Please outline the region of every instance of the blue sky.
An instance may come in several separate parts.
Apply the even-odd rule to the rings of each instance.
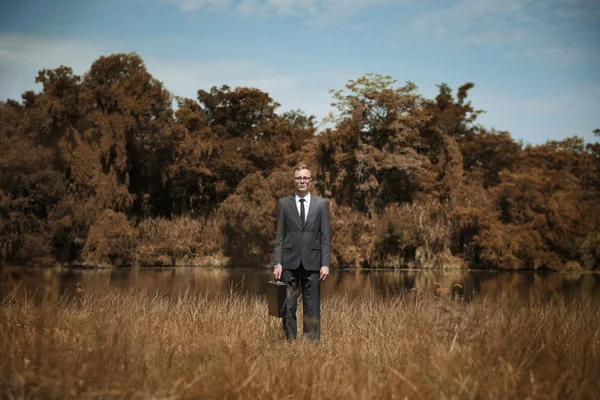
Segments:
[[[390,75],[401,83],[410,80],[418,86],[418,93],[430,98],[435,96],[438,84],[444,82],[454,89],[467,82],[476,83],[469,96],[474,107],[487,111],[478,120],[487,129],[508,130],[515,139],[534,144],[576,135],[591,143],[599,140],[592,133],[600,124],[600,0],[195,0],[4,0],[0,21],[0,100],[18,99],[25,90],[41,90],[34,80],[40,69],[69,65],[81,76],[99,56],[120,52],[136,52],[143,58],[150,73],[175,95],[196,98],[196,91],[222,85],[258,87],[282,105],[279,110],[300,109],[321,119],[331,111],[330,89],[342,89],[347,82],[368,73]]]

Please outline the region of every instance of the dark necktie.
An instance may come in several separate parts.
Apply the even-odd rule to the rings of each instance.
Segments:
[[[302,225],[306,224],[305,223],[305,209],[304,205],[305,199],[300,199],[300,217]]]

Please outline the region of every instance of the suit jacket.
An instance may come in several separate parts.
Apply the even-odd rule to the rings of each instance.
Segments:
[[[320,197],[311,195],[311,199],[305,224],[302,224],[295,200],[295,196],[291,195],[280,199],[278,203],[276,237],[274,255],[274,265],[281,264],[284,269],[296,269],[302,264],[304,269],[311,271],[319,271],[321,266],[330,266],[331,243],[329,213],[327,201]]]

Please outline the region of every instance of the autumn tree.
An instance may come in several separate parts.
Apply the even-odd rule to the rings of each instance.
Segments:
[[[55,70],[41,70],[36,79],[44,88],[38,95],[27,91],[23,96],[23,105],[12,103],[3,108],[3,117],[10,120],[2,132],[2,144],[11,148],[7,153],[17,155],[16,150],[28,148],[29,160],[39,159],[41,164],[34,162],[35,167],[15,176],[15,181],[22,184],[30,179],[35,187],[35,206],[40,209],[33,213],[44,228],[27,228],[27,232],[43,231],[34,242],[44,244],[60,260],[71,260],[78,257],[86,242],[88,233],[99,215],[106,209],[129,215],[140,214],[143,205],[157,213],[170,211],[168,192],[165,185],[167,169],[172,157],[173,123],[170,94],[146,70],[141,58],[134,54],[115,54],[97,59],[83,78],[74,74],[70,68],[62,66]],[[10,193],[9,197],[26,199],[34,193],[33,188],[20,189],[8,182],[2,182],[2,191]],[[54,183],[42,185],[32,181],[50,178]],[[11,166],[10,156],[3,159],[7,168]],[[30,212],[20,209],[21,218]]]
[[[214,212],[217,208],[237,187],[247,175],[257,172],[265,174],[290,162],[292,154],[301,148],[314,133],[313,118],[298,112],[289,112],[280,117],[275,111],[279,104],[273,101],[268,94],[253,88],[240,87],[233,89],[227,86],[211,88],[210,92],[199,90],[197,103],[189,99],[180,99],[179,108],[176,114],[184,133],[177,143],[175,161],[170,167],[171,183],[171,193],[177,200],[179,212],[197,212],[204,215]]]
[[[11,100],[0,104],[0,253],[1,259],[19,262],[42,260],[52,256],[53,251],[47,219],[53,207],[58,203],[65,192],[66,186],[61,174],[55,171],[54,166],[55,159],[53,150],[37,143],[39,139],[34,131],[27,129],[27,107],[33,107],[31,101],[25,106]],[[33,101],[33,95],[28,98]]]
[[[333,198],[342,211],[346,206],[370,218],[386,215],[385,221],[376,219],[386,225],[365,247],[377,249],[376,259],[391,260],[389,251],[404,260],[414,259],[417,248],[421,247],[427,236],[421,232],[415,240],[403,241],[399,239],[408,236],[392,234],[406,228],[401,225],[402,217],[394,218],[394,213],[407,212],[415,215],[430,212],[426,217],[447,225],[450,221],[434,216],[443,211],[452,193],[461,190],[464,161],[456,139],[470,130],[477,113],[465,99],[471,83],[460,88],[457,101],[453,98],[447,85],[440,85],[440,94],[434,102],[417,95],[415,85],[409,82],[404,86],[397,86],[394,79],[378,75],[367,75],[349,83],[345,90],[333,92],[336,113],[329,118],[335,127],[320,135],[318,142],[318,157],[320,173],[324,178],[318,182],[319,189]],[[440,246],[425,246],[428,253],[443,251],[450,252],[449,235],[445,235]],[[354,264],[372,263],[368,256],[358,260],[355,255],[338,254],[339,259],[352,259]],[[351,248],[352,244],[344,242],[343,248]],[[417,203],[432,204],[421,208]],[[408,208],[396,207],[404,203]],[[416,233],[420,227],[414,226]],[[445,231],[447,227],[438,226]]]
[[[320,182],[320,190],[333,198],[340,205],[346,205],[365,213],[373,213],[390,203],[410,201],[416,196],[422,180],[428,169],[429,161],[427,157],[419,153],[420,131],[427,119],[427,114],[423,110],[421,97],[415,93],[416,86],[409,82],[403,86],[396,86],[396,81],[388,77],[377,75],[367,75],[355,80],[351,80],[346,86],[347,92],[343,90],[333,92],[334,104],[337,114],[332,114],[330,119],[336,127],[320,134],[318,156],[320,174],[323,178]]]
[[[273,244],[275,233],[277,199],[290,194],[293,188],[292,179],[292,172],[290,168],[276,170],[267,175],[257,171],[247,176],[241,181],[236,190],[223,203],[219,209],[219,213],[223,216],[222,220],[221,231],[225,241],[224,250],[232,265],[240,266],[259,265],[267,265],[272,262]]]
[[[522,159],[522,143],[514,141],[509,132],[503,131],[489,131],[482,129],[474,134],[469,134],[460,140],[460,146],[463,156],[465,169],[474,179],[480,179],[486,188],[499,184],[499,173],[503,170],[513,171],[520,163]]]
[[[478,131],[478,127],[475,125],[476,119],[483,111],[475,109],[467,99],[469,91],[476,85],[470,82],[464,84],[458,88],[455,99],[452,93],[452,89],[445,83],[438,85],[438,94],[433,101],[429,100],[425,101],[425,106],[432,117],[430,121],[431,125],[442,131],[445,134],[451,136],[459,141],[470,134]]]
[[[586,144],[586,149],[589,153],[593,164],[593,167],[596,172],[595,180],[592,183],[594,187],[597,191],[600,191],[600,143],[598,141],[594,143],[590,143]],[[596,129],[593,131],[596,137],[600,138],[600,129]]]
[[[65,175],[67,168],[67,161],[59,143],[67,138],[82,117],[79,105],[79,87],[81,78],[73,73],[70,68],[62,66],[54,70],[41,70],[35,80],[43,85],[43,93],[36,94],[30,91],[24,93],[22,105],[12,100],[3,104],[1,112],[3,121],[0,136],[2,178],[0,184],[2,209],[5,235],[3,257],[17,262],[31,261],[37,259],[50,260],[61,253],[69,253],[69,250],[58,246],[61,242],[55,235],[52,219],[54,211],[68,192],[68,182]]]
[[[86,133],[89,141],[97,144],[103,173],[111,177],[115,195],[121,191],[120,187],[125,188],[119,204],[111,204],[106,206],[118,210],[127,210],[130,203],[134,207],[133,212],[139,213],[143,207],[150,207],[154,213],[165,214],[170,213],[166,173],[173,155],[174,120],[170,94],[161,83],[152,77],[138,55],[132,54],[116,54],[106,57],[101,57],[93,64],[83,80],[83,86],[85,90],[85,113],[93,127]]]
[[[474,84],[469,82],[459,87],[455,99],[450,87],[444,83],[438,85],[439,92],[433,101],[426,99],[422,102],[429,117],[426,124],[421,130],[421,152],[427,155],[431,165],[432,174],[436,178],[422,184],[430,186],[424,189],[443,202],[453,207],[457,193],[466,189],[462,186],[465,160],[461,145],[467,137],[475,135],[480,131],[480,127],[475,124],[477,116],[483,112],[472,107],[471,102],[467,100],[469,90],[473,88]]]
[[[600,243],[597,232],[600,227],[598,193],[589,184],[595,172],[587,169],[590,163],[581,138],[568,138],[563,141],[550,141],[543,145],[529,146],[523,151],[520,163],[500,171],[497,176],[497,184],[487,190],[493,206],[489,209],[482,208],[462,209],[459,214],[461,220],[462,240],[468,242],[470,261],[482,267],[505,269],[562,269],[597,268],[599,258],[596,249]]]
[[[168,266],[179,260],[229,259],[231,265],[267,264],[271,258],[276,199],[292,191],[291,168],[301,160],[312,166],[316,193],[330,200],[334,248],[331,260],[338,265],[430,268],[465,265],[497,269],[598,269],[600,261],[600,153],[597,142],[585,144],[578,136],[534,146],[515,141],[508,132],[487,130],[475,121],[481,112],[473,107],[467,97],[474,84],[467,83],[454,90],[442,83],[434,100],[421,97],[412,83],[400,85],[390,77],[370,74],[349,82],[343,90],[333,92],[335,112],[329,117],[329,128],[315,136],[315,118],[297,109],[278,114],[279,103],[257,88],[220,86],[198,91],[197,99],[176,98],[178,107],[172,108],[173,97],[147,70],[140,56],[133,53],[100,57],[82,77],[66,66],[40,71],[36,79],[42,86],[41,93],[25,92],[21,101],[0,102],[0,251],[3,262],[31,262],[74,261],[94,265],[125,265],[156,260]],[[142,250],[155,256],[139,256]],[[185,245],[179,237],[189,237]]]

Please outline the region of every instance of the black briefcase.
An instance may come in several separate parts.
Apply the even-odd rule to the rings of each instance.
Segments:
[[[278,318],[282,318],[284,314],[284,307],[286,296],[286,286],[284,282],[278,281],[269,281],[267,287],[268,314]]]

